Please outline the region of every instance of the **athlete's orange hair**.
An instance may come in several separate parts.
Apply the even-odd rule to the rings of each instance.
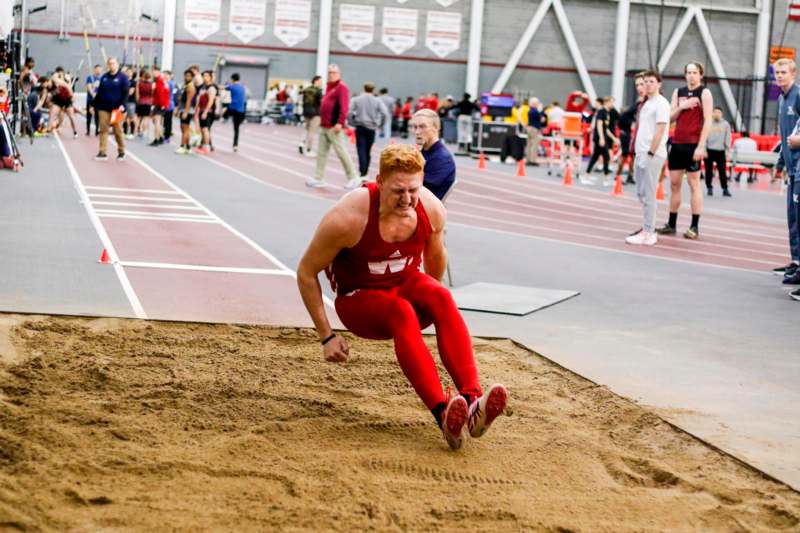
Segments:
[[[420,152],[413,146],[405,144],[398,144],[388,146],[381,151],[380,158],[380,166],[379,173],[383,178],[387,178],[393,174],[399,172],[414,174],[421,172],[424,167],[425,161]]]

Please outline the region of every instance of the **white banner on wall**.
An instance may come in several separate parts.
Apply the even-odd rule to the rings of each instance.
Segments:
[[[396,54],[401,54],[416,45],[417,41],[418,25],[418,10],[412,9],[388,7],[384,7],[383,11],[382,32],[381,42]]]
[[[338,39],[352,51],[356,51],[371,43],[374,39],[375,15],[375,7],[367,5],[340,4],[339,22]]]
[[[266,0],[230,0],[229,28],[229,32],[244,43],[248,43],[263,34],[265,30],[266,6]]]
[[[276,0],[275,9],[274,35],[289,47],[292,47],[309,37],[310,33],[311,19],[311,0]]]
[[[459,0],[437,0],[438,3],[444,7],[448,7],[458,1]]]
[[[461,13],[434,11],[427,12],[427,19],[425,39],[425,45],[439,57],[442,58],[459,49],[460,45],[461,31]]]
[[[184,26],[185,30],[199,40],[203,40],[220,30],[221,20],[221,0],[185,0],[184,9]]]

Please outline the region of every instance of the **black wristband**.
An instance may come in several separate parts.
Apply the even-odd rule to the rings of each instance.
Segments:
[[[336,337],[336,335],[335,333],[331,333],[330,335],[323,340],[322,339],[321,343],[323,346]]]

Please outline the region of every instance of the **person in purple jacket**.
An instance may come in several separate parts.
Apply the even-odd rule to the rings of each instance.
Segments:
[[[333,147],[343,167],[348,178],[346,189],[352,189],[357,188],[363,183],[363,179],[357,177],[353,164],[344,146],[344,138],[343,131],[348,113],[350,97],[348,86],[341,79],[341,73],[338,65],[332,64],[328,66],[328,82],[320,107],[321,128],[319,138],[317,159],[315,176],[306,180],[306,185],[315,188],[327,187],[327,183],[322,179],[330,148]]]

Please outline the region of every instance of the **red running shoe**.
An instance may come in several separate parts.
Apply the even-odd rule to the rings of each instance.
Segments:
[[[468,413],[469,408],[465,399],[458,393],[450,399],[450,391],[448,387],[448,393],[447,406],[444,411],[442,417],[442,429],[444,437],[451,449],[456,450],[460,449],[463,445],[466,438],[464,427],[467,421]]]
[[[470,435],[475,438],[481,437],[488,429],[497,416],[499,416],[505,409],[508,398],[508,393],[505,387],[499,384],[494,384],[481,397],[473,401],[469,409],[468,421],[467,422]]]

